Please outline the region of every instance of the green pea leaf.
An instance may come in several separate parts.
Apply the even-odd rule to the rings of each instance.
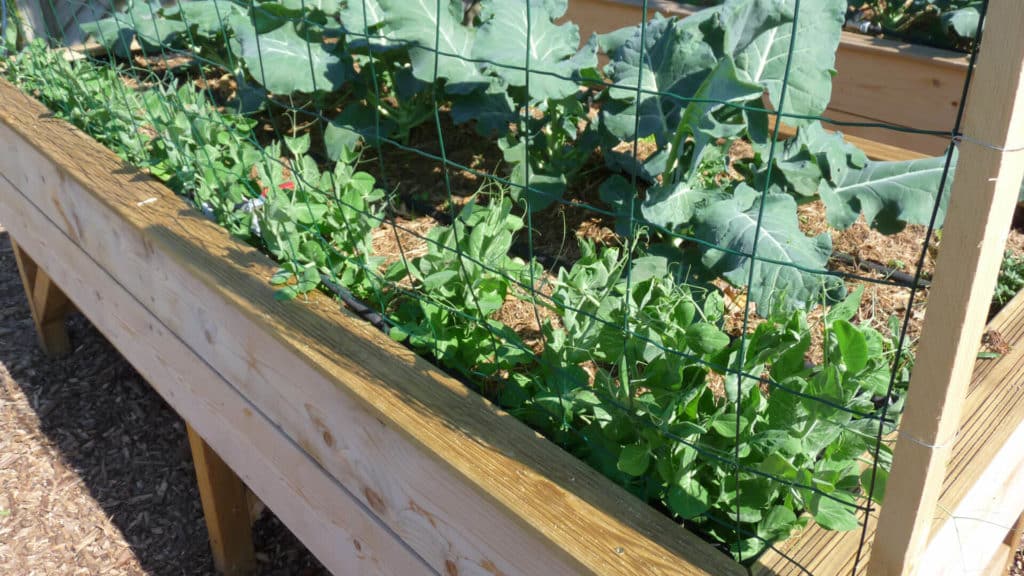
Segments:
[[[869,358],[867,340],[857,327],[845,320],[838,320],[833,323],[832,328],[837,338],[842,357],[848,371],[854,373],[859,372],[867,365]]]
[[[757,529],[758,536],[766,540],[775,540],[787,537],[790,533],[798,524],[798,519],[792,509],[785,506],[774,506],[762,520]]]
[[[711,324],[704,323],[700,323],[687,328],[686,333],[687,345],[692,349],[701,353],[708,354],[714,354],[726,348],[730,342],[729,336]]]
[[[830,497],[815,493],[810,500],[810,510],[816,522],[825,529],[839,531],[847,531],[857,529],[859,525],[859,520],[856,514],[855,502],[852,496],[841,493],[834,493],[830,495],[842,499],[842,503]]]
[[[710,425],[711,429],[720,435],[725,438],[736,438],[736,416],[733,414],[727,414],[719,417],[712,421]],[[740,415],[739,420],[741,433],[748,428],[748,420],[744,417]]]
[[[855,316],[859,308],[865,288],[865,286],[861,284],[858,288],[848,295],[843,301],[832,306],[827,313],[825,318],[827,324],[839,320],[844,320],[849,321]]]
[[[637,444],[625,446],[620,453],[617,465],[617,468],[621,471],[632,476],[642,476],[648,467],[650,462],[650,453],[648,447],[644,444]]]
[[[872,495],[872,500],[880,504],[884,502],[884,498],[886,489],[889,472],[880,466],[875,471],[875,481]],[[865,493],[872,487],[871,483],[873,468],[867,468],[860,474],[860,483]]]
[[[694,479],[692,475],[686,475],[670,488],[667,497],[667,503],[672,511],[685,519],[695,518],[708,510],[710,506],[709,499],[709,494],[706,488]]]

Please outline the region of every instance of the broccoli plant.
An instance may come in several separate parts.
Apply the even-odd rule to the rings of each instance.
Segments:
[[[845,8],[843,0],[816,2],[731,0],[684,20],[656,18],[643,28],[633,27],[602,36],[598,43],[611,60],[604,71],[614,83],[604,94],[601,115],[602,146],[613,168],[623,169],[651,183],[641,201],[627,179],[613,177],[602,190],[603,196],[617,205],[639,204],[639,216],[620,209],[621,214],[665,237],[670,244],[692,253],[687,260],[742,287],[749,285],[751,296],[764,314],[777,307],[789,309],[842,296],[842,284],[822,275],[832,250],[829,236],[806,237],[797,227],[796,205],[818,199],[824,202],[829,223],[836,228],[848,227],[861,215],[884,234],[899,231],[908,223],[927,224],[944,169],[944,158],[899,162],[873,162],[838,134],[825,131],[818,120],[830,101],[833,69]],[[737,177],[709,180],[704,176],[705,158],[720,156],[739,140],[749,143],[752,154],[731,162]],[[640,138],[653,139],[657,150],[641,160],[606,153],[620,143]],[[799,128],[796,138],[774,144],[768,118],[774,114]],[[757,242],[760,261],[754,266],[748,255]],[[800,60],[787,67],[790,53]],[[948,193],[939,214],[940,225]]]

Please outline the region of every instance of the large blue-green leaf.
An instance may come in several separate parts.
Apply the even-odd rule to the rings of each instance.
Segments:
[[[347,30],[359,32],[366,30],[371,30],[384,22],[385,18],[385,12],[377,0],[344,0],[343,4],[340,10],[340,16],[342,24]]]
[[[857,170],[865,167],[868,162],[866,155],[855,146],[846,142],[841,133],[825,131],[820,122],[813,122],[800,128],[796,137],[784,142],[775,159],[775,167],[785,178],[792,192],[807,197],[817,197],[823,178],[833,182],[843,181],[851,170]],[[763,155],[767,154],[767,146],[761,145],[759,150]]]
[[[270,92],[278,94],[290,94],[296,92],[308,93],[338,90],[350,76],[352,66],[320,42],[308,42],[299,33],[291,22],[265,33],[258,33],[254,27],[245,25],[237,18],[234,31],[240,45],[240,55],[252,77]]]
[[[794,3],[786,0],[729,0],[714,9],[718,25],[723,29],[723,34],[721,50],[723,54],[734,56],[743,51],[753,42],[767,32],[780,26],[789,26],[793,20]]]
[[[818,0],[799,2],[792,58],[794,63],[787,72],[791,41],[794,37],[793,23],[785,22],[762,33],[736,55],[737,66],[750,81],[761,84],[767,90],[772,106],[778,111],[784,81],[788,83],[784,113],[797,115],[818,116],[824,112],[831,98],[832,77],[834,73],[835,53],[839,42],[846,11],[846,0]],[[783,0],[792,14],[798,0]],[[809,121],[790,117],[786,122],[799,125]]]
[[[943,25],[952,30],[960,37],[974,39],[977,33],[979,22],[981,17],[982,1],[976,1],[962,8],[950,11],[942,14],[942,21]]]
[[[178,6],[178,12],[182,20],[187,26],[195,28],[198,35],[205,37],[213,37],[223,33],[228,26],[229,18],[235,14],[245,14],[244,9],[237,4],[228,0],[201,0],[203,1],[181,2]]]
[[[844,229],[853,224],[861,213],[870,225],[886,235],[901,231],[907,224],[929,224],[945,165],[945,156],[925,159],[896,162],[868,162],[862,169],[848,171],[846,176],[833,184],[823,180],[818,192],[825,204],[828,223],[835,228]],[[941,226],[949,197],[948,189],[952,180],[952,172],[947,180],[947,191],[943,194],[936,224]]]
[[[835,278],[824,276],[814,271],[823,271],[832,251],[831,238],[826,232],[814,238],[806,237],[799,227],[795,200],[787,194],[769,194],[764,200],[764,211],[758,235],[758,215],[762,195],[742,182],[732,197],[712,203],[702,214],[696,230],[697,236],[714,245],[743,254],[752,254],[754,241],[758,237],[757,257],[774,261],[757,261],[749,294],[763,314],[780,306],[788,309],[803,307],[806,303],[820,300],[823,288],[834,296],[842,288]],[[703,263],[723,276],[736,286],[747,287],[751,258],[719,249],[708,249],[704,254]]]
[[[675,131],[686,102],[699,88],[719,61],[698,27],[676,19],[654,19],[648,25],[643,39],[639,29],[614,52],[610,63],[606,70],[616,85],[607,90],[610,100],[601,110],[605,127],[617,138],[627,141],[654,135],[660,146],[664,146]],[[639,118],[638,132],[633,134],[638,114]],[[643,91],[637,98],[637,85]]]
[[[463,95],[452,95],[450,114],[455,124],[461,124],[475,119],[478,133],[491,137],[504,135],[509,129],[509,123],[514,119],[513,102],[499,82],[495,81],[485,90],[479,90]]]
[[[137,38],[144,49],[158,50],[176,42],[186,30],[185,23],[160,16],[160,5],[140,2],[126,12],[116,12],[111,16],[95,22],[83,23],[81,27],[83,31],[107,49],[122,57],[130,57],[130,46],[132,38]]]
[[[344,0],[339,13],[342,26],[349,35],[347,42],[350,49],[358,50],[370,46],[375,50],[387,50],[398,46],[402,43],[394,40],[394,35],[384,23],[386,16],[385,11],[378,0]]]
[[[477,64],[471,61],[473,46],[476,30],[462,25],[461,3],[440,2],[440,10],[436,0],[378,0],[380,6],[384,9],[386,26],[391,30],[390,37],[409,44],[409,53],[415,78],[432,83],[437,77],[447,80],[446,89],[452,93],[468,93],[488,85],[488,80],[480,71]]]
[[[340,0],[271,0],[279,3],[287,9],[299,12],[300,14],[304,11],[318,11],[328,15],[337,15],[340,9]]]
[[[641,207],[641,213],[646,221],[663,228],[671,230],[691,224],[694,217],[701,206],[714,195],[701,188],[694,183],[685,181],[676,183],[658,184],[648,189],[646,197]]]
[[[529,83],[531,100],[560,99],[578,91],[578,85],[572,79],[574,71],[572,57],[576,54],[580,41],[578,26],[571,23],[557,25],[551,20],[555,17],[543,0],[505,0],[485,5],[484,22],[479,29],[473,49],[473,58],[489,61],[491,70],[513,86],[525,86],[527,82],[526,66],[530,68]]]
[[[724,108],[744,103],[761,95],[762,91],[760,86],[741,79],[731,58],[726,56],[716,66],[714,70],[704,81],[694,95],[693,101],[688,104],[681,118],[677,131],[676,142],[681,142],[680,137],[688,135],[692,137],[693,149],[688,174],[699,168],[707,145],[721,138],[734,138],[746,129],[745,123],[735,122],[726,123],[719,120],[714,113]],[[741,120],[743,115],[736,115],[736,120]]]

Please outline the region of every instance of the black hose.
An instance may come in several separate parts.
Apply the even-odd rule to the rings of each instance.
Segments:
[[[885,276],[885,278],[893,280],[907,287],[913,286],[914,282],[914,275],[872,261],[859,259],[849,254],[836,251],[831,255],[833,259],[848,265],[857,267],[866,271],[879,273]],[[930,280],[922,277],[918,282],[918,288],[926,288],[930,286]]]

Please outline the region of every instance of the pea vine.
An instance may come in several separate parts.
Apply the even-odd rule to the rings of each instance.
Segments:
[[[726,304],[719,290],[686,282],[700,266],[730,278],[748,265],[744,257],[680,243],[678,235],[692,235],[722,247],[743,248],[749,240],[736,225],[768,193],[765,232],[785,244],[775,256],[822,268],[826,239],[806,239],[795,225],[796,202],[821,196],[837,224],[863,214],[880,229],[916,221],[918,208],[882,182],[901,181],[928,201],[932,164],[874,163],[811,120],[769,161],[765,111],[754,105],[765,90],[774,102],[782,73],[754,63],[757,58],[774,61],[781,47],[763,36],[783,33],[794,19],[785,2],[734,1],[691,21],[654,20],[643,35],[628,29],[578,47],[573,24],[555,25],[565,2],[530,2],[537,68],[518,71],[498,66],[521,58],[509,51],[525,12],[520,2],[486,4],[478,14],[423,12],[420,2],[262,2],[249,5],[212,0],[181,3],[176,10],[134,4],[126,13],[94,25],[114,54],[127,55],[133,38],[152,51],[177,44],[237,74],[240,98],[229,108],[217,106],[202,89],[147,75],[139,89],[128,89],[116,63],[69,62],[37,43],[0,65],[1,73],[130,162],[150,172],[238,236],[271,253],[283,267],[273,280],[284,299],[327,285],[340,287],[380,312],[392,337],[431,357],[511,412],[633,492],[747,561],[812,518],[828,530],[856,529],[857,503],[871,481],[865,471],[883,405],[898,415],[911,365],[907,358],[898,366],[896,395],[886,392],[897,343],[866,324],[853,324],[863,291],[843,296],[839,286],[810,289],[804,278],[770,271],[750,288],[763,318],[745,339],[725,331]],[[512,166],[508,185],[482,190],[451,219],[423,235],[424,250],[391,263],[374,250],[373,235],[394,233],[393,206],[371,176],[353,168],[361,141],[404,137],[439,91],[455,121],[472,119],[483,136],[499,138]],[[639,117],[643,137],[652,137],[658,151],[641,164],[608,154],[606,160],[623,171],[601,186],[608,205],[622,207],[630,178],[650,180],[646,195],[624,222],[639,222],[624,249],[581,244],[579,260],[551,275],[536,262],[511,255],[517,237],[526,234],[523,209],[554,195],[580,167],[579,143],[617,144],[633,138],[624,127]],[[339,161],[323,169],[308,135],[258,143],[246,91],[258,94],[257,108],[284,92],[325,105],[334,97],[347,103],[325,128],[327,150]],[[757,154],[736,166],[743,177],[723,184],[700,176],[709,163],[725,162],[730,140],[749,139]],[[824,108],[829,59],[806,66],[807,101],[794,97],[791,113]],[[497,319],[499,310],[515,301],[528,305],[540,321],[539,346]],[[680,78],[638,98],[620,85],[586,94],[579,88],[606,79],[626,84],[642,78]],[[436,77],[423,71],[437,18],[448,34]],[[882,498],[890,454],[883,446],[874,498]],[[810,320],[805,303],[831,299],[835,303],[824,316]],[[364,84],[373,80],[394,88],[385,102]],[[812,6],[803,26],[828,28]],[[354,35],[342,23],[355,21],[375,34]],[[586,98],[597,98],[601,112],[590,122]],[[612,59],[603,73],[595,66],[598,50]],[[281,49],[253,52],[256,37]],[[549,188],[516,189],[527,177]],[[517,108],[539,111],[520,119]],[[786,295],[776,306],[768,292]]]

